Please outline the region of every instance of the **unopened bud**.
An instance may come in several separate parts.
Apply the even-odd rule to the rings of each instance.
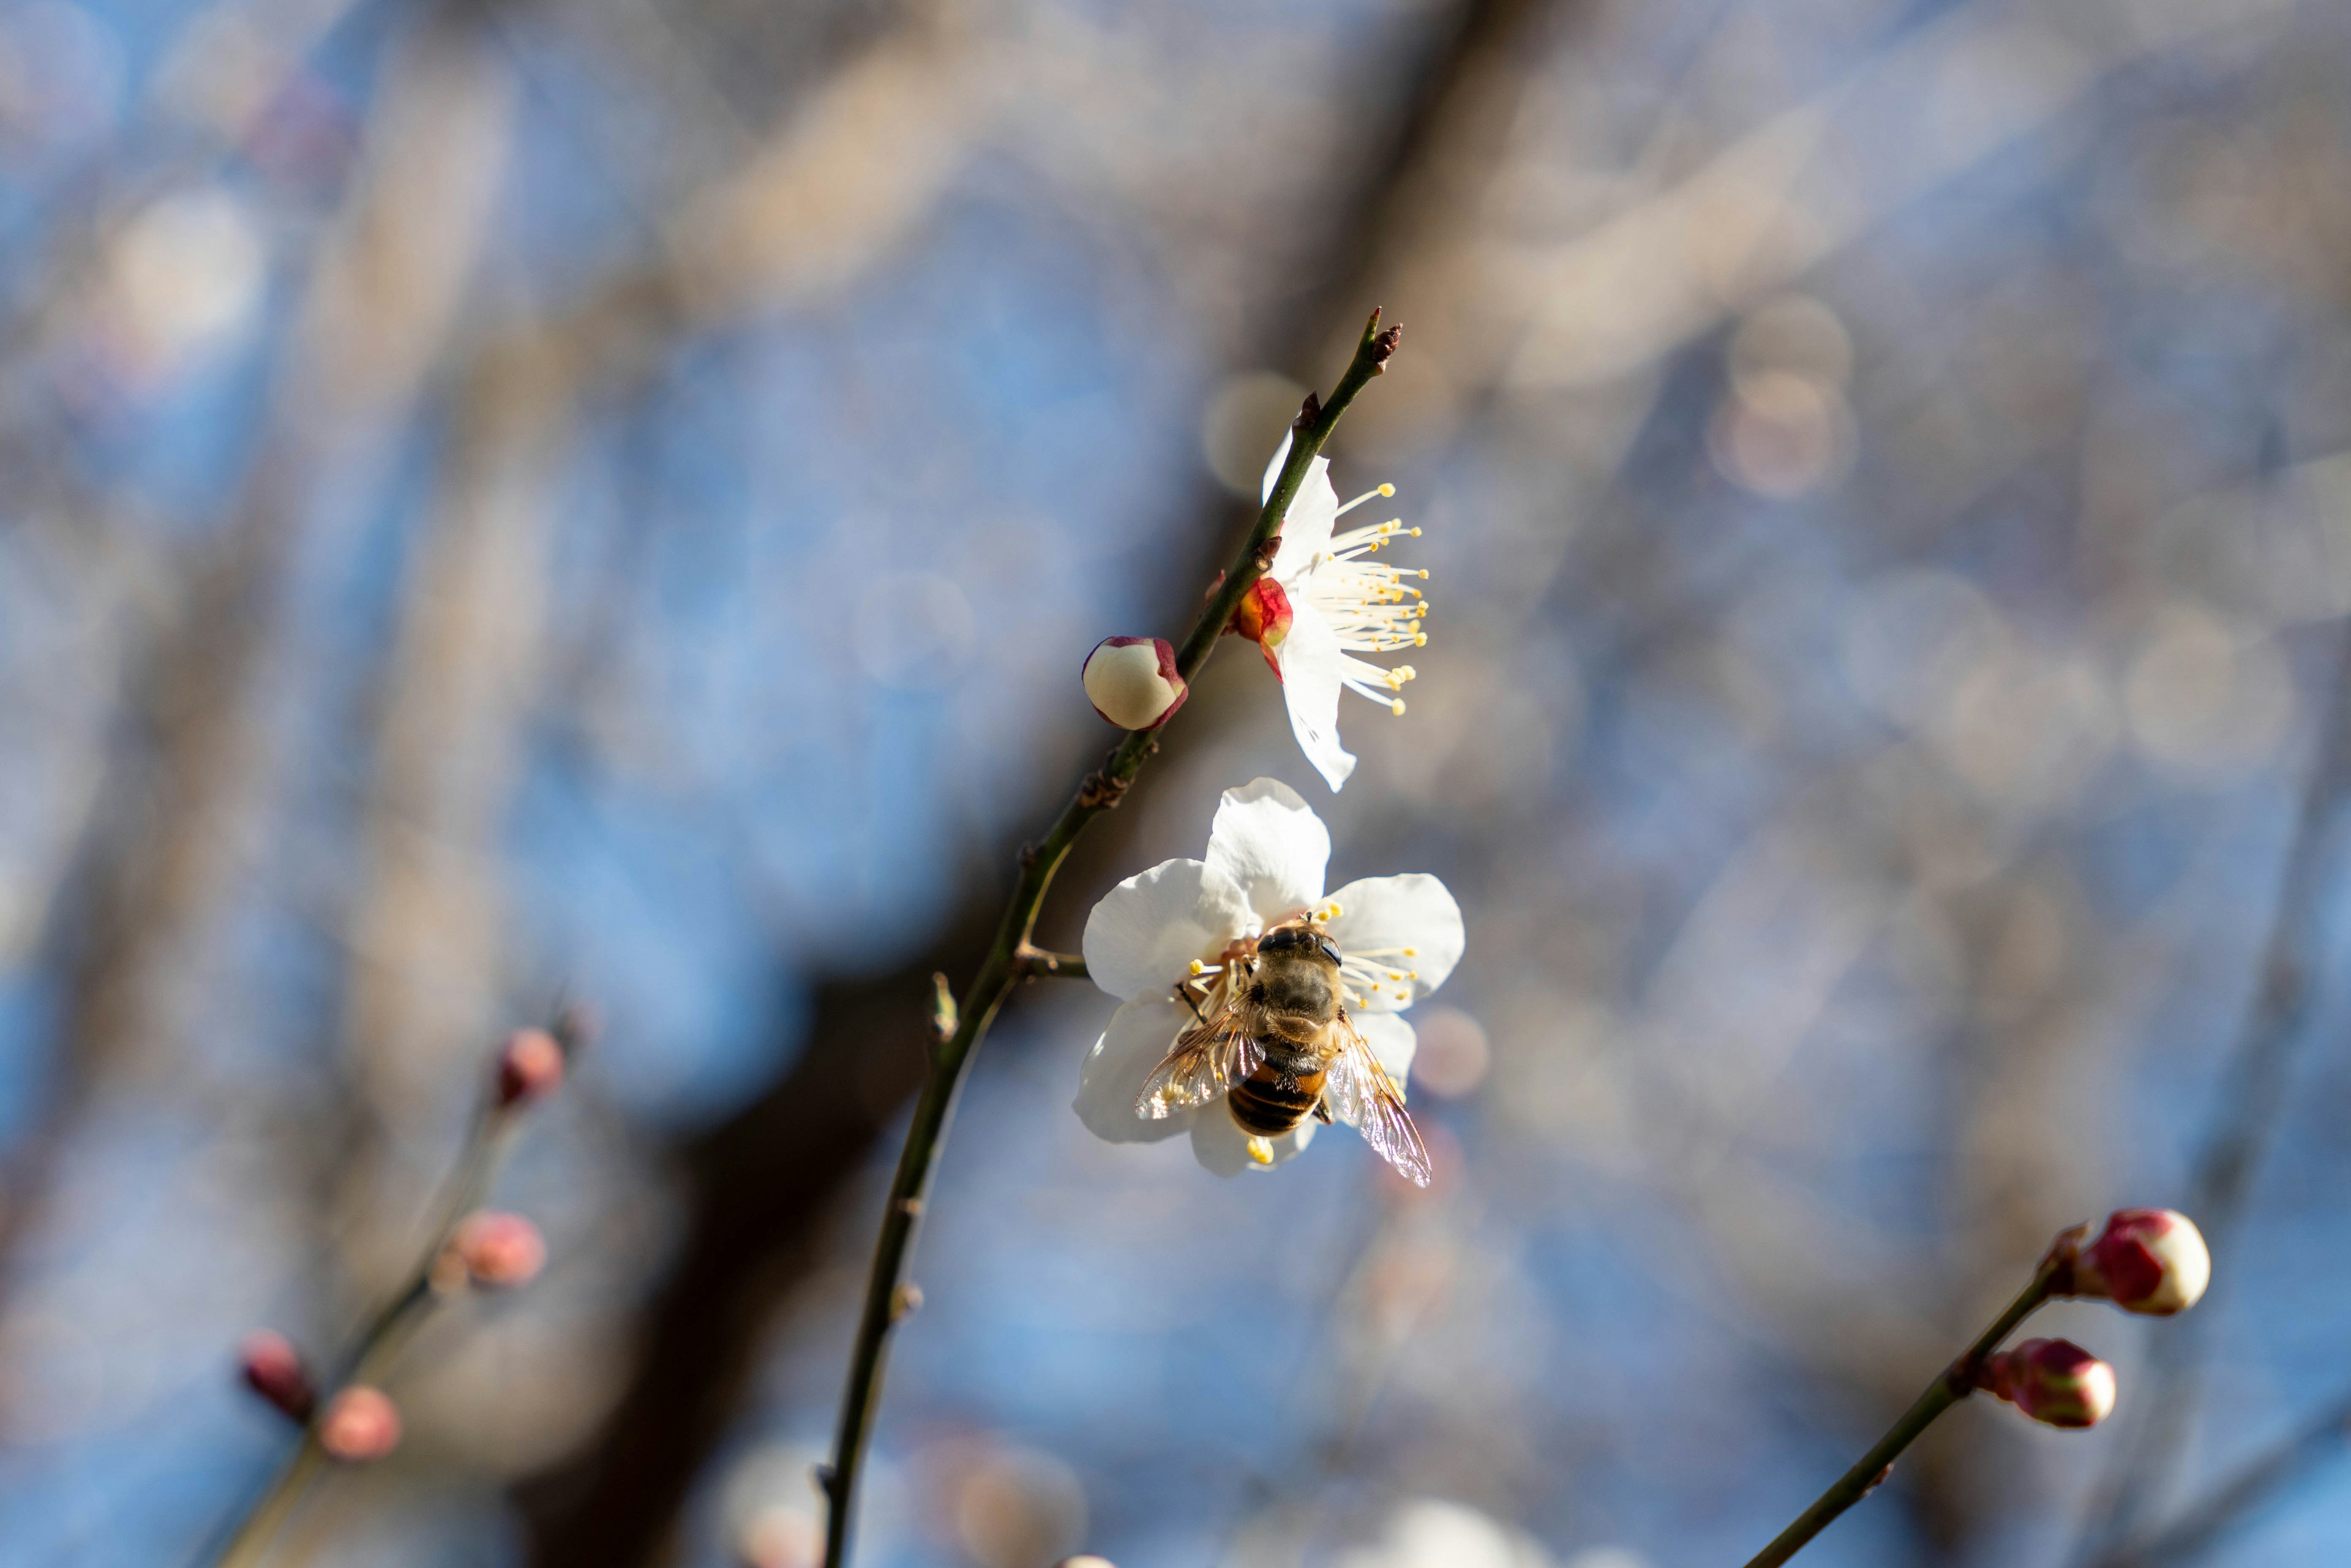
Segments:
[[[240,1368],[244,1380],[255,1393],[294,1421],[307,1422],[316,1405],[316,1389],[298,1350],[283,1335],[272,1330],[258,1330],[247,1335],[239,1345]]]
[[[2059,1265],[2053,1293],[2110,1300],[2128,1312],[2149,1315],[2172,1315],[2193,1307],[2209,1287],[2211,1267],[2209,1250],[2196,1226],[2183,1215],[2165,1209],[2126,1208],[2113,1213],[2097,1237],[2084,1245],[2085,1225],[2061,1236],[2053,1249]]]
[[[1181,706],[1188,695],[1186,685],[1177,672],[1173,647],[1165,640],[1121,636],[1105,639],[1090,653],[1082,669],[1082,685],[1095,710],[1107,721],[1126,730],[1155,730]]]
[[[1232,631],[1258,643],[1278,679],[1282,675],[1275,652],[1288,637],[1294,619],[1290,601],[1282,585],[1270,577],[1260,576],[1238,603],[1229,625]]]
[[[495,1289],[519,1287],[536,1277],[545,1263],[546,1246],[535,1224],[519,1215],[497,1211],[479,1211],[462,1221],[450,1242],[449,1252],[461,1262],[467,1276],[475,1286]]]
[[[342,1390],[329,1403],[318,1426],[318,1441],[329,1457],[350,1463],[372,1461],[387,1456],[397,1447],[402,1436],[402,1421],[396,1406],[381,1390],[360,1384]]]
[[[553,1035],[540,1029],[522,1029],[510,1033],[501,1049],[497,1063],[497,1093],[499,1103],[506,1106],[545,1096],[561,1082],[565,1068],[565,1052]]]
[[[2117,1388],[2112,1367],[2068,1340],[2035,1338],[1987,1358],[1977,1373],[1977,1385],[2011,1403],[2032,1419],[2059,1428],[2078,1429],[2095,1426],[2112,1412]]]

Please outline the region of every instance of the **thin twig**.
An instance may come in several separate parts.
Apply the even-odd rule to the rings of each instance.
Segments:
[[[1894,1462],[1935,1420],[1972,1391],[1978,1368],[2009,1333],[2049,1298],[2058,1268],[2053,1259],[2044,1260],[2030,1283],[1990,1327],[1926,1389],[1881,1439],[1785,1530],[1746,1564],[1746,1568],[1775,1568],[1790,1560],[1825,1528],[1883,1480]]]
[[[1014,954],[1015,968],[1024,977],[1050,977],[1065,978],[1084,979],[1091,977],[1082,955],[1060,953],[1037,948],[1024,942]]]
[[[356,1338],[304,1427],[299,1443],[268,1486],[203,1560],[215,1568],[249,1568],[261,1561],[274,1537],[327,1462],[319,1430],[336,1390],[377,1382],[447,1293],[437,1274],[459,1224],[481,1204],[502,1162],[523,1101],[502,1104],[494,1093],[480,1111],[448,1182],[434,1231],[409,1274]]]
[[[1158,744],[1152,731],[1129,732],[1101,768],[1086,776],[1041,842],[1022,851],[1017,884],[999,922],[995,942],[961,1001],[954,1031],[935,1051],[918,1098],[884,1212],[843,1396],[831,1463],[820,1475],[829,1505],[825,1568],[845,1568],[858,1478],[882,1382],[890,1332],[917,1301],[904,1281],[908,1258],[958,1091],[973,1053],[1009,989],[1026,975],[1029,941],[1045,893],[1071,845],[1094,816],[1115,806]],[[1326,402],[1310,394],[1297,422],[1288,457],[1249,536],[1176,656],[1178,672],[1187,683],[1195,678],[1270,557],[1272,543],[1311,462],[1356,394],[1378,374],[1396,348],[1401,329],[1382,329],[1374,308],[1345,371]]]

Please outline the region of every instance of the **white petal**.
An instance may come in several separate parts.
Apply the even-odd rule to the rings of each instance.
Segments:
[[[1328,829],[1293,789],[1275,779],[1259,778],[1245,787],[1224,791],[1212,828],[1206,862],[1240,885],[1259,919],[1268,923],[1311,905],[1322,894],[1331,844]]]
[[[1306,476],[1292,498],[1280,533],[1280,548],[1268,571],[1285,585],[1329,547],[1340,505],[1328,476],[1329,460],[1319,455],[1311,461]],[[1291,444],[1291,434],[1286,433],[1267,470],[1261,486],[1261,503],[1270,499]]]
[[[1282,674],[1285,701],[1295,735],[1305,755],[1334,792],[1343,787],[1357,762],[1340,742],[1337,723],[1342,689],[1341,674],[1344,654],[1328,621],[1311,603],[1292,599],[1293,620],[1290,631],[1277,651]]]
[[[1408,1006],[1439,987],[1459,959],[1466,939],[1459,905],[1437,878],[1414,873],[1358,881],[1334,891],[1330,897],[1343,912],[1328,925],[1329,933],[1353,971],[1365,959],[1380,967],[1379,990],[1349,1004],[1353,1013],[1393,1011]]]
[[[1163,1119],[1148,1119],[1137,1112],[1136,1102],[1146,1077],[1165,1056],[1189,1019],[1188,1012],[1170,998],[1145,998],[1122,1004],[1081,1066],[1081,1085],[1072,1107],[1084,1124],[1098,1137],[1115,1143],[1158,1141],[1187,1129],[1200,1113],[1197,1109],[1178,1110]],[[1225,1116],[1220,1103],[1207,1108]]]
[[[1103,989],[1123,1000],[1165,991],[1186,975],[1192,960],[1213,958],[1231,938],[1254,933],[1258,924],[1245,895],[1230,877],[1199,861],[1173,860],[1120,883],[1094,906],[1088,918],[1081,946],[1092,979]]]
[[[1201,1108],[1191,1128],[1195,1158],[1205,1168],[1221,1176],[1232,1176],[1244,1171],[1270,1169],[1271,1166],[1261,1166],[1248,1154],[1248,1134],[1236,1124],[1221,1100]],[[1280,1165],[1302,1151],[1312,1139],[1317,1124],[1311,1118],[1290,1133],[1270,1140],[1273,1166]]]
[[[1416,1050],[1416,1032],[1410,1023],[1394,1012],[1351,1011],[1350,1020],[1363,1036],[1384,1071],[1400,1083],[1405,1080]]]

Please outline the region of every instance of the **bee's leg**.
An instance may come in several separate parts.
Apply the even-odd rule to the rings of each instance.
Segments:
[[[1332,1124],[1334,1120],[1326,1095],[1317,1099],[1312,1113],[1315,1119],[1325,1125]]]

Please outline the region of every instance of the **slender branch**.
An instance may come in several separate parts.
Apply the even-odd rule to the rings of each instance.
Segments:
[[[1881,1439],[1785,1530],[1746,1564],[1746,1568],[1777,1568],[1790,1560],[1828,1525],[1881,1482],[1896,1458],[1943,1414],[1973,1390],[1977,1370],[2006,1336],[2048,1299],[2059,1269],[2053,1259],[2044,1260],[2029,1285],[1965,1352],[1935,1379]]]
[[[1029,942],[1045,893],[1073,842],[1094,817],[1116,805],[1158,744],[1152,731],[1129,732],[1099,769],[1086,776],[1041,842],[1023,849],[1016,888],[1001,916],[993,945],[954,1014],[954,1028],[931,1058],[889,1194],[844,1390],[831,1462],[819,1475],[829,1503],[825,1568],[846,1568],[856,1487],[881,1387],[891,1331],[920,1301],[905,1281],[908,1258],[960,1087],[973,1053],[1011,987],[1046,958]],[[1326,402],[1310,393],[1294,426],[1290,452],[1249,538],[1176,655],[1179,674],[1189,683],[1205,664],[1243,597],[1270,563],[1283,519],[1314,458],[1357,393],[1381,372],[1398,345],[1400,328],[1383,329],[1374,309],[1343,375]]]
[[[494,1093],[478,1113],[457,1164],[448,1180],[436,1225],[424,1249],[395,1291],[359,1333],[305,1425],[299,1443],[267,1487],[204,1559],[214,1568],[249,1568],[262,1561],[274,1537],[324,1467],[327,1459],[319,1430],[336,1390],[377,1382],[448,1293],[440,1271],[457,1226],[481,1204],[502,1162],[524,1101],[501,1103]]]

